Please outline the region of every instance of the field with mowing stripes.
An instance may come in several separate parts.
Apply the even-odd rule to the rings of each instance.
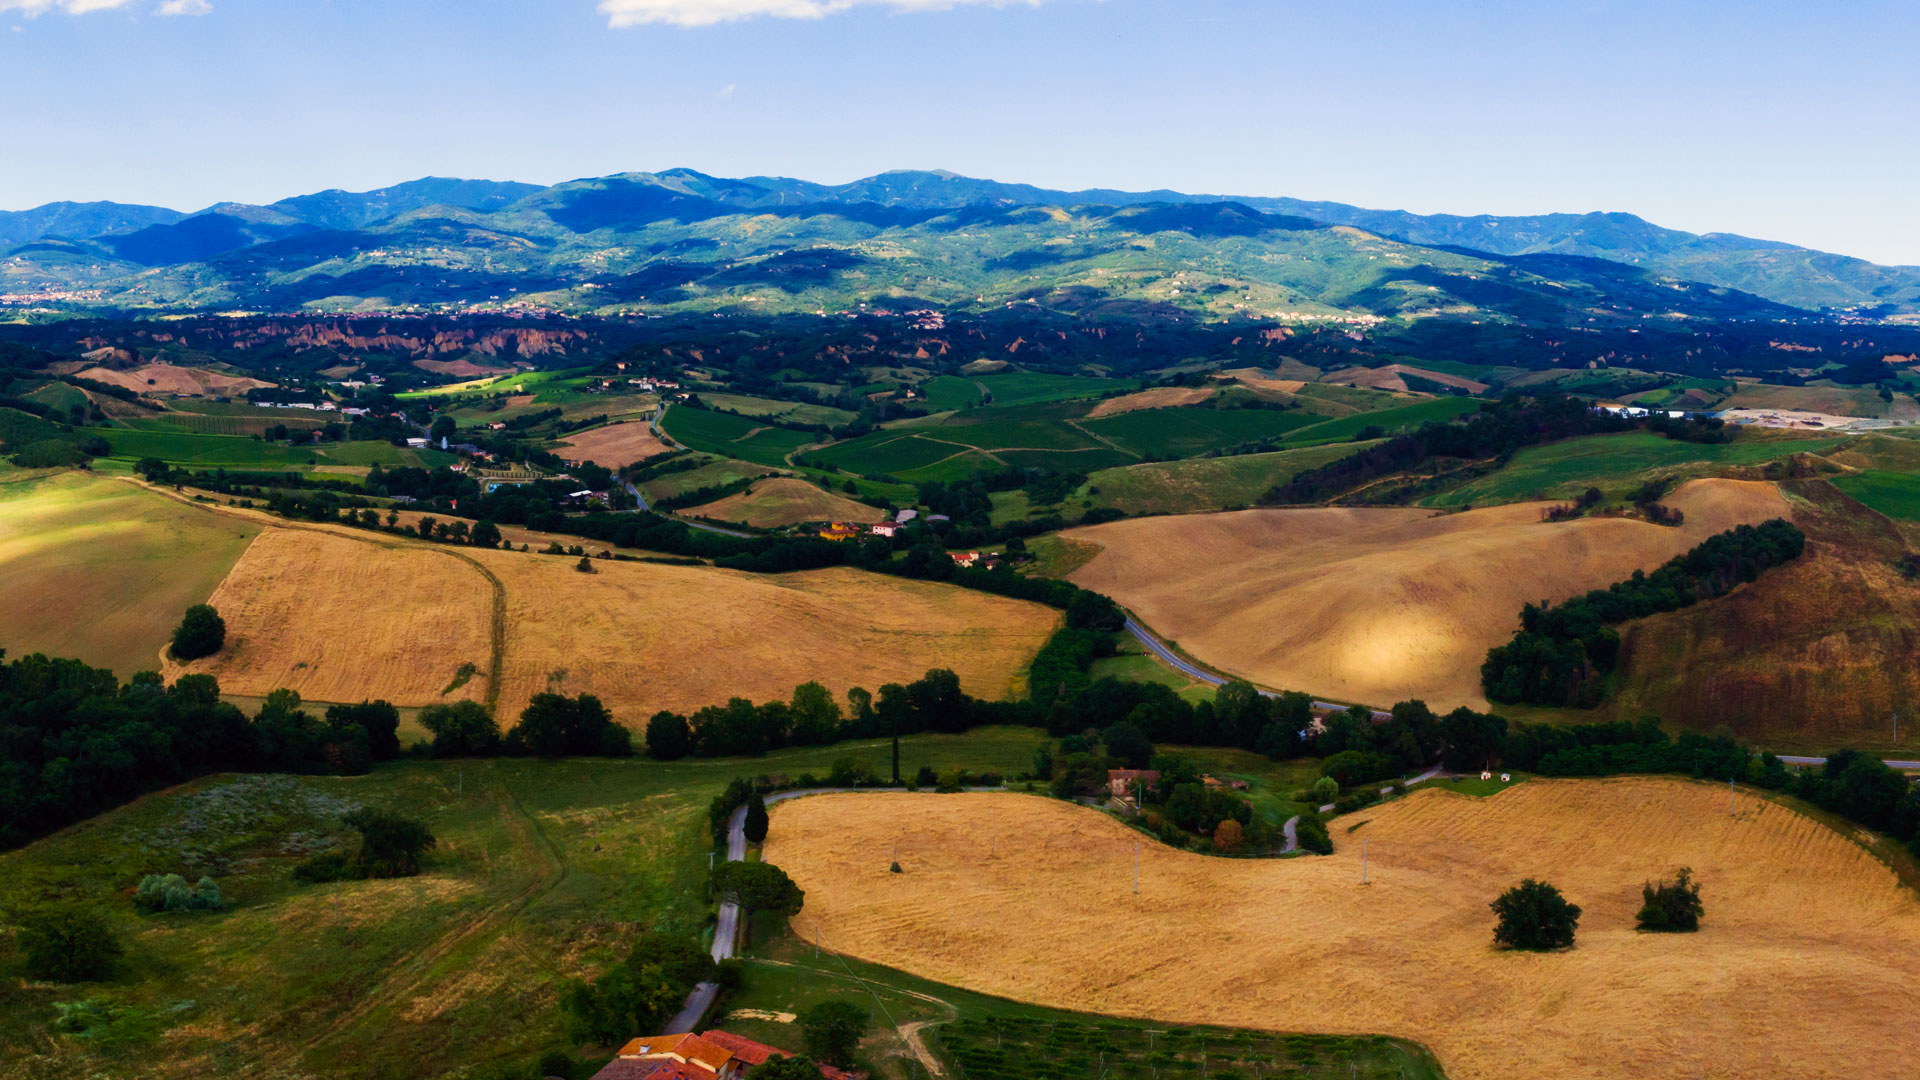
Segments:
[[[807,894],[795,928],[851,955],[986,994],[1180,1025],[1204,1024],[1415,1039],[1432,1048],[1452,1080],[1771,1080],[1903,1075],[1916,1045],[1903,1004],[1920,994],[1920,903],[1885,866],[1846,836],[1780,803],[1729,792],[1724,785],[1636,777],[1601,781],[1533,780],[1484,799],[1431,790],[1332,821],[1336,855],[1282,860],[1221,859],[1164,848],[1092,810],[1037,796],[860,794],[804,798],[776,806],[766,852]],[[1575,949],[1553,955],[1494,950],[1489,900],[1528,875],[1552,881],[1584,909]],[[1691,866],[1703,888],[1707,916],[1697,935],[1642,935],[1633,929],[1642,881]],[[1369,884],[1360,884],[1363,838]],[[1139,892],[1130,886],[1138,846]]]

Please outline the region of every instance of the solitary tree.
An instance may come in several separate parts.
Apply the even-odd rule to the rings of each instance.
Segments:
[[[591,574],[596,572],[590,557],[582,555],[574,568],[579,572]]]
[[[369,808],[362,808],[346,816],[345,822],[361,834],[362,840],[358,861],[361,876],[372,878],[392,878],[418,875],[423,853],[436,846],[437,840],[423,823]]]
[[[225,623],[211,605],[199,604],[188,608],[179,627],[174,632],[170,650],[175,659],[192,660],[216,654],[224,647]]]
[[[68,910],[42,913],[27,920],[19,939],[29,975],[37,979],[58,982],[89,982],[107,978],[125,951],[104,919],[92,913]]]
[[[491,756],[499,751],[500,735],[497,723],[486,706],[478,702],[465,701],[449,704],[434,704],[423,709],[418,720],[433,735],[432,752],[437,757]]]
[[[1489,905],[1499,918],[1494,937],[1496,943],[1514,949],[1544,951],[1572,947],[1581,908],[1567,901],[1554,886],[1530,878],[1505,893]]]
[[[802,1012],[799,1017],[804,1052],[816,1061],[844,1068],[853,1065],[853,1056],[872,1021],[869,1012],[853,1001],[842,998],[834,998],[822,1002]]]
[[[757,789],[750,797],[747,803],[743,826],[744,835],[747,840],[757,844],[765,841],[769,829],[769,816],[765,801]]]
[[[686,716],[663,710],[654,715],[649,721],[646,733],[647,753],[656,760],[667,761],[678,760],[685,757],[691,750],[691,736],[690,729]]]
[[[1681,868],[1673,881],[1648,882],[1643,885],[1643,907],[1637,915],[1638,929],[1663,932],[1696,932],[1703,912],[1699,886],[1692,881],[1690,868]]]
[[[772,914],[783,920],[788,919],[799,912],[804,902],[804,893],[779,867],[763,862],[725,862],[714,869],[713,882],[715,893],[720,899],[737,904],[748,919],[759,912]]]
[[[1218,823],[1214,831],[1213,840],[1216,849],[1225,853],[1237,853],[1243,847],[1245,840],[1245,827],[1235,820],[1230,818]]]

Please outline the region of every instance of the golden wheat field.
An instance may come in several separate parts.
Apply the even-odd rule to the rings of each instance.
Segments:
[[[804,798],[776,808],[765,853],[807,892],[795,929],[830,948],[965,988],[1039,1004],[1188,1024],[1407,1037],[1429,1045],[1453,1080],[1544,1080],[1844,1078],[1910,1076],[1920,1037],[1907,1012],[1920,990],[1920,902],[1881,864],[1839,833],[1782,805],[1761,800],[1714,784],[1635,777],[1600,781],[1531,781],[1485,799],[1430,790],[1333,821],[1334,856],[1240,861],[1180,852],[1144,839],[1104,815],[1059,801],[1011,794],[851,794]],[[1532,955],[1493,949],[1489,900],[1527,875],[1549,880],[1584,909],[1574,950]],[[1702,885],[1706,916],[1698,934],[1642,935],[1632,928],[1642,880],[1691,866]],[[1130,891],[1137,844],[1140,892]],[[1360,884],[1363,839],[1369,884]]]
[[[654,435],[649,424],[643,421],[614,423],[577,434],[558,444],[555,449],[567,457],[590,461],[610,469],[615,469],[668,452],[670,448]]]
[[[952,668],[970,693],[990,698],[1002,698],[1057,624],[1057,613],[1048,608],[945,585],[904,580],[839,568],[778,575],[634,562],[596,562],[596,574],[579,574],[573,560],[496,551],[472,551],[505,585],[507,637],[500,712],[508,716],[536,692],[594,693],[628,724],[639,724],[658,709],[687,711],[742,696],[758,701],[788,697],[797,684],[818,680],[838,695],[856,685],[875,691],[884,683],[912,681],[934,667]]]
[[[477,565],[449,549],[353,536],[330,530],[269,527],[256,538],[209,599],[227,623],[227,645],[220,654],[187,665],[168,659],[164,673],[170,680],[185,672],[213,674],[227,693],[259,697],[279,688],[291,688],[306,699],[337,702],[383,699],[408,707],[484,696],[490,660],[493,620],[492,586]],[[471,664],[481,676],[442,696],[464,664]]]
[[[741,523],[758,528],[778,528],[806,522],[842,521],[872,523],[886,519],[886,511],[822,489],[810,481],[789,477],[776,477],[758,481],[750,490],[682,511],[689,516]]]
[[[1200,404],[1218,393],[1215,387],[1159,387],[1104,400],[1095,405],[1088,415],[1089,420],[1133,411]]]
[[[1519,610],[1528,601],[1561,600],[1653,568],[1733,525],[1790,515],[1789,503],[1771,483],[1696,479],[1665,501],[1685,513],[1685,524],[1673,529],[1626,518],[1586,518],[1553,524],[1540,519],[1544,504],[1517,504],[1443,515],[1420,509],[1368,508],[1281,509],[1138,519],[1069,530],[1062,534],[1106,549],[1070,577],[1076,583],[1111,596],[1195,657],[1223,671],[1261,684],[1379,705],[1418,697],[1439,708],[1485,704],[1477,678],[1485,652],[1517,631]]]
[[[381,699],[412,707],[490,695],[497,597],[500,647],[497,713],[509,722],[537,692],[595,693],[626,723],[638,725],[659,709],[690,710],[743,695],[758,701],[788,697],[797,684],[816,679],[834,691],[911,681],[933,667],[952,667],[970,693],[1003,697],[1058,621],[1052,609],[948,586],[836,569],[775,576],[686,566],[595,560],[593,574],[580,573],[573,558],[435,545],[329,528],[270,527],[249,548],[211,598],[228,625],[228,647],[215,658],[166,666],[169,679],[185,672],[213,673],[229,693],[257,696],[285,686],[317,702]]]

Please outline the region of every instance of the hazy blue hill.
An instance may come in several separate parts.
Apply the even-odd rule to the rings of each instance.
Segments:
[[[201,262],[221,253],[314,230],[318,227],[251,207],[225,206],[218,210],[189,217],[175,223],[150,226],[128,234],[101,238],[99,242],[124,260],[151,267]]]
[[[271,208],[301,221],[328,229],[354,229],[428,207],[445,206],[484,211],[498,210],[544,189],[538,185],[515,182],[428,177],[363,193],[336,189],[285,199],[271,204]]]
[[[48,237],[81,239],[179,221],[187,215],[161,207],[100,201],[96,202],[56,202],[21,211],[0,211],[0,247],[9,247]]]

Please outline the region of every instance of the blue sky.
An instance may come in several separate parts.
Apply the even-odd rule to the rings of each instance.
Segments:
[[[18,209],[55,199],[111,199],[195,208],[223,199],[262,201],[335,186],[362,190],[428,174],[545,181],[684,165],[720,175],[783,174],[834,182],[893,168],[933,168],[1059,187],[1103,186],[1293,196],[1423,212],[1490,213],[1627,210],[1674,228],[1745,233],[1891,262],[1920,264],[1920,63],[1920,5],[1892,3],[1451,3],[1410,0],[1012,0],[0,0],[0,66],[8,92],[0,208]]]

